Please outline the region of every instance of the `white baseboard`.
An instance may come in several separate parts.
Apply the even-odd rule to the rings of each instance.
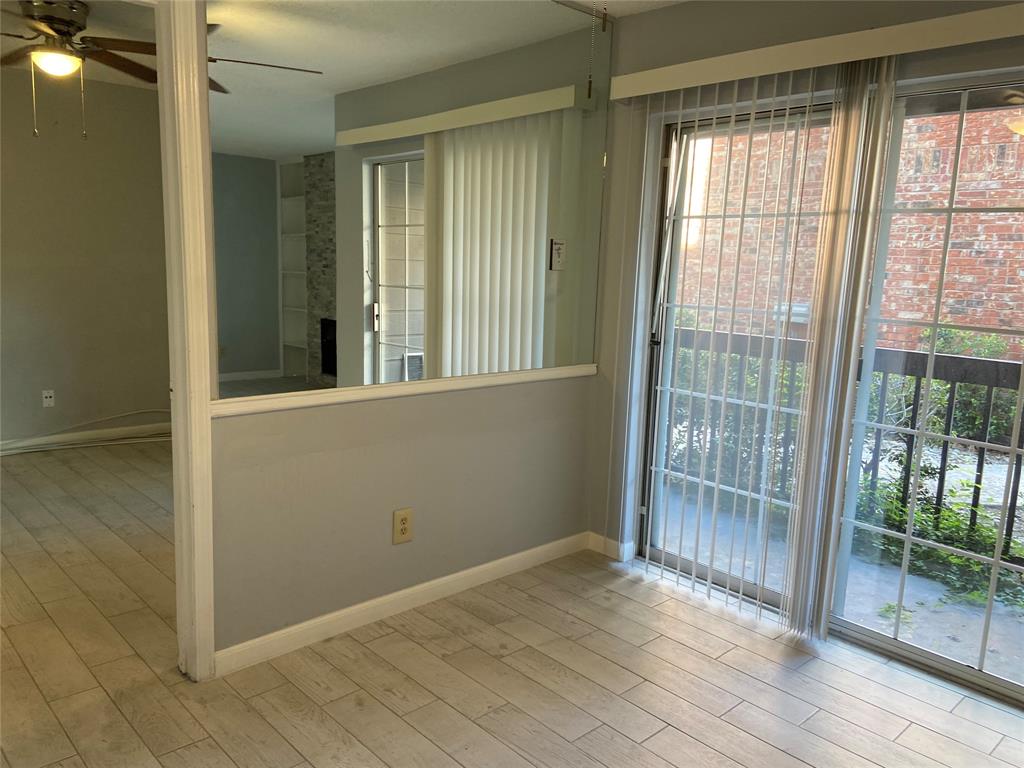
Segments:
[[[42,437],[7,440],[0,442],[0,455],[8,455],[35,451],[50,450],[123,440],[157,437],[169,437],[171,430],[171,424],[167,422],[153,424],[106,428],[72,432],[66,432]]]
[[[614,539],[608,538],[591,531],[586,534],[588,538],[587,545],[587,549],[599,552],[619,562],[624,562],[633,558],[635,550],[635,543],[631,541],[624,542],[620,542]]]
[[[240,381],[273,378],[278,378],[283,376],[282,368],[280,369],[249,371],[231,372],[219,374],[218,379],[221,382]]]
[[[396,614],[580,550],[589,547],[591,533],[582,533],[549,543],[423,583],[318,617],[215,652],[215,675],[220,677],[380,619]]]

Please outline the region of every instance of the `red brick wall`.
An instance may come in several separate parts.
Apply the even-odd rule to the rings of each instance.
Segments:
[[[1006,124],[1011,114],[1024,115],[1024,109],[969,112],[965,120],[954,206],[973,210],[953,213],[939,321],[953,324],[1018,330],[1024,335],[1024,213],[984,212],[989,207],[1024,207],[1024,138],[1010,131]],[[890,235],[882,316],[906,319],[932,320],[947,216],[942,212],[907,212],[894,215]],[[955,159],[958,118],[957,114],[908,118],[904,123],[900,160],[894,203],[899,208],[948,209]],[[921,329],[886,325],[880,343],[899,348],[922,348]],[[1009,354],[1020,358],[1024,352],[1023,339],[1010,340]]]
[[[719,302],[717,329],[729,329],[731,306],[738,307],[734,329],[749,330],[751,315],[740,310],[781,302],[810,303],[819,223],[814,215],[788,220],[780,217],[751,218],[750,214],[796,211],[815,213],[820,209],[829,130],[826,124],[812,128],[809,145],[794,146],[794,132],[755,133],[751,143],[743,126],[729,145],[724,136],[714,140],[711,179],[702,185],[698,174],[707,164],[707,140],[697,158],[698,177],[690,214],[711,216],[703,226],[696,220],[679,237],[683,274],[677,275],[675,301],[706,306]],[[974,111],[967,114],[960,155],[955,205],[972,210],[953,214],[940,320],[947,323],[1017,330],[1022,336],[1011,338],[1007,357],[1024,358],[1024,213],[985,211],[993,207],[1024,207],[1024,137],[1010,131],[1006,122],[1011,115],[1024,116],[1024,108],[1009,110]],[[904,125],[894,203],[897,209],[890,228],[882,313],[884,318],[931,321],[934,313],[956,149],[958,114],[907,118]],[[880,345],[899,348],[924,348],[921,328],[883,324]],[[727,214],[747,213],[741,238],[739,218],[718,219],[728,167]],[[798,158],[797,175],[806,164],[804,184],[789,185],[793,158]],[[702,329],[711,325],[713,311],[705,310],[700,319]],[[753,329],[759,334],[765,318],[754,314]],[[746,201],[740,184],[745,173],[749,179]],[[767,318],[767,332],[774,332],[774,318]],[[782,254],[796,256],[782,264]],[[768,195],[762,198],[767,176]]]

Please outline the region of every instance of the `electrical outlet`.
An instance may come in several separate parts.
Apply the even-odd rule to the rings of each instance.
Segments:
[[[413,508],[403,508],[393,512],[393,544],[399,544],[411,541],[413,537]]]
[[[55,403],[55,390],[42,390],[42,407],[47,408],[54,407]]]

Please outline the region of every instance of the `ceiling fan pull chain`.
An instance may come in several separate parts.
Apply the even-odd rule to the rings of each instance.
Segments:
[[[80,76],[81,110],[81,117],[82,131],[81,135],[83,140],[87,139],[86,122],[85,99],[84,76],[85,63],[83,60],[79,70]]]
[[[30,59],[31,81],[32,103],[33,129],[33,136],[38,138],[39,134],[37,123],[36,94],[35,69],[34,60]]]

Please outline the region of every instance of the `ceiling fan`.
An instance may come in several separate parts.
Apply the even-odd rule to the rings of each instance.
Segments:
[[[5,8],[0,9],[5,14],[19,19],[31,34],[0,33],[4,36],[33,41],[42,38],[40,42],[19,47],[0,58],[0,65],[4,66],[18,64],[28,58],[35,67],[52,76],[63,77],[80,71],[84,59],[110,67],[139,80],[151,83],[157,83],[157,70],[120,55],[114,51],[150,55],[156,55],[156,43],[145,41],[81,35],[86,30],[89,5],[81,0],[20,0],[21,14]],[[324,74],[316,70],[220,57],[208,57],[210,63],[224,61],[315,74]],[[228,93],[227,89],[210,77],[209,86],[211,91]],[[207,28],[208,33],[215,32],[219,25],[210,23]]]

